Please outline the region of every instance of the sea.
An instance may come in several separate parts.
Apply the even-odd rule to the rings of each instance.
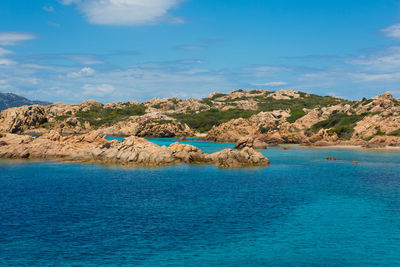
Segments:
[[[211,165],[195,165],[183,164],[165,167],[126,167],[115,165],[76,163],[64,163],[56,161],[0,161],[0,266],[400,266],[400,151],[333,148],[312,148],[290,145],[283,147],[272,147],[260,152],[270,159],[271,165],[263,168],[221,169]],[[191,139],[182,143],[192,144],[209,153],[234,146],[229,143],[213,143]],[[177,139],[148,139],[160,145],[169,145]],[[327,157],[338,157],[339,161],[326,161]]]

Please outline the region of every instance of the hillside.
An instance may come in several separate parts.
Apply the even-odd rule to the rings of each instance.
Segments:
[[[24,97],[16,95],[17,94],[7,93],[0,93],[0,111],[9,108],[13,107],[17,107],[25,105],[48,105],[52,103],[41,101],[32,101]]]
[[[320,96],[292,90],[271,91],[263,90],[238,90],[227,94],[213,93],[202,99],[155,98],[142,103],[134,101],[103,104],[92,100],[73,105],[58,103],[47,106],[36,106],[13,108],[3,111],[0,115],[0,131],[19,133],[41,134],[54,130],[64,134],[85,133],[94,130],[100,134],[124,136],[133,135],[143,137],[186,137],[204,133],[206,140],[218,142],[237,142],[241,137],[252,136],[269,143],[338,144],[359,144],[364,145],[381,143],[395,146],[400,145],[400,101],[388,93],[369,99],[353,101],[327,96]]]

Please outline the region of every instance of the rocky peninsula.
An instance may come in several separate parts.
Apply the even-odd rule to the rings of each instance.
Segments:
[[[77,136],[73,135],[67,136],[61,136],[57,131],[52,131],[37,138],[27,135],[21,135],[6,133],[0,133],[0,158],[19,159],[47,159],[78,162],[92,162],[121,164],[130,166],[134,165],[147,166],[162,166],[182,163],[201,164],[213,164],[218,167],[229,168],[237,168],[255,166],[265,166],[270,164],[269,160],[260,153],[251,148],[246,148],[240,151],[227,149],[211,154],[204,153],[199,148],[189,145],[176,143],[172,144],[168,147],[164,146],[159,146],[142,138],[134,136],[127,137],[121,142],[117,140],[109,141],[93,132]]]
[[[257,89],[248,91],[238,90],[226,94],[216,92],[202,99],[155,98],[142,103],[134,101],[103,104],[93,100],[85,101],[80,104],[69,105],[60,103],[44,106],[40,105],[24,106],[5,110],[0,113],[0,131],[11,134],[41,135],[54,131],[62,135],[91,133],[103,136],[168,137],[184,138],[198,135],[204,140],[215,142],[235,142],[238,149],[249,148],[262,149],[268,146],[283,144],[298,144],[316,146],[329,146],[333,145],[358,146],[369,148],[400,147],[400,99],[396,99],[388,92],[370,99],[363,98],[357,102],[329,96],[320,96],[292,90],[272,91]]]

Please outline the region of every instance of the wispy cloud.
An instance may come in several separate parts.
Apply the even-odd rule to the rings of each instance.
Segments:
[[[33,34],[29,33],[13,32],[0,32],[0,45],[4,45],[6,46],[11,45],[15,45],[21,42],[34,39],[38,37],[37,36]]]
[[[42,9],[47,12],[50,12],[51,13],[55,11],[54,7],[50,5],[48,6],[43,6]]]
[[[77,78],[81,77],[90,76],[94,74],[95,74],[96,71],[93,69],[89,67],[85,67],[80,70],[75,72],[71,72],[67,74],[67,77],[70,78]]]
[[[96,96],[103,97],[114,92],[116,90],[114,86],[109,84],[105,84],[93,85],[86,84],[82,87],[84,95]]]
[[[206,49],[206,47],[201,45],[184,45],[176,47],[180,50],[202,50]]]
[[[381,30],[386,36],[398,39],[400,39],[400,24],[395,24],[393,25]]]
[[[248,77],[257,77],[261,78],[264,77],[268,77],[276,75],[280,73],[285,72],[291,71],[291,68],[284,66],[267,65],[263,66],[260,66],[248,67],[241,69],[246,72]]]
[[[390,47],[386,49],[369,54],[365,55],[362,55],[357,58],[349,59],[346,60],[345,63],[355,65],[359,65],[365,68],[375,72],[380,71],[380,72],[385,71],[385,72],[392,71],[397,71],[400,67],[400,46],[393,46],[395,47]]]
[[[61,25],[57,23],[49,21],[46,23],[50,26],[56,27],[60,27]]]
[[[253,83],[253,85],[258,86],[283,86],[288,84],[287,82],[277,81],[273,81],[275,82],[259,83]]]
[[[4,59],[0,58],[0,66],[3,65],[13,65],[17,63],[12,60],[8,59]]]
[[[5,55],[12,54],[13,52],[0,47],[0,57],[1,57]]]
[[[108,25],[148,25],[162,22],[175,23],[182,23],[183,19],[173,16],[168,12],[172,9],[177,7],[183,0],[100,0],[102,1],[94,0],[62,0],[63,5],[77,4],[79,9],[85,16],[88,21],[93,24]]]
[[[65,63],[70,64],[71,62],[75,64],[84,65],[94,65],[103,64],[104,62],[103,57],[98,55],[92,54],[65,54],[61,53],[59,54],[38,54],[29,56],[25,56],[24,59],[29,63],[35,62],[38,63],[46,62],[52,64],[61,64]]]

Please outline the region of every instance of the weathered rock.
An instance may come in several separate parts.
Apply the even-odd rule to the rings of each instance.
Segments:
[[[263,166],[268,165],[269,161],[261,154],[256,152],[252,149],[245,148],[241,151],[226,150],[209,155],[194,146],[176,143],[169,147],[157,145],[139,137],[131,136],[120,142],[116,140],[108,141],[94,132],[78,136],[73,135],[64,137],[60,136],[57,132],[53,131],[48,134],[35,138],[28,136],[12,134],[5,134],[0,137],[0,158],[58,159],[69,161],[110,163],[152,166],[177,164],[182,162],[191,163],[208,164],[213,163],[219,167],[232,167]]]
[[[247,147],[255,149],[267,149],[267,143],[261,140],[256,137],[252,136],[246,136],[248,137],[243,137],[239,139],[234,148],[237,149],[242,149],[246,147]]]
[[[270,161],[266,158],[260,153],[255,151],[254,149],[246,147],[240,151],[236,151],[231,149],[227,149],[211,154],[211,159],[212,157],[214,163],[217,167],[230,168],[237,168],[249,166],[266,166],[270,164]]]
[[[132,135],[140,137],[153,137],[157,138],[172,137],[186,137],[193,136],[195,133],[185,124],[179,122],[174,119],[159,113],[150,113],[143,116],[134,116],[127,120],[115,124],[109,127],[104,127],[95,131],[100,135],[115,136],[130,136]]]
[[[279,125],[283,124],[290,115],[287,111],[278,110],[271,112],[261,112],[255,115],[248,119],[241,118],[229,121],[218,126],[215,126],[207,133],[206,140],[218,142],[237,142],[241,137],[246,136],[253,136],[262,134],[263,132],[274,131]]]
[[[209,154],[204,153],[198,148],[194,146],[186,144],[174,143],[169,146],[169,148],[174,156],[179,159],[186,163],[207,163],[212,161],[212,159]]]
[[[383,147],[387,146],[396,147],[400,146],[400,137],[396,136],[376,136],[370,140],[367,145],[367,147]]]

